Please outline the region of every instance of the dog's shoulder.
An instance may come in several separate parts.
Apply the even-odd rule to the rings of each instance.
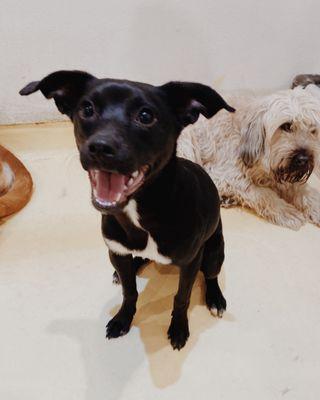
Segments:
[[[178,166],[177,170],[178,172],[176,176],[178,182],[185,184],[189,189],[192,182],[195,186],[195,188],[205,186],[208,192],[212,191],[215,192],[216,188],[213,182],[208,174],[203,167],[196,163],[185,158],[177,157],[177,162]]]
[[[193,162],[183,158],[177,158],[178,165],[175,184],[176,197],[180,199],[184,204],[188,204],[192,207],[201,208],[205,213],[208,208],[208,212],[211,213],[209,209],[214,210],[219,207],[219,203],[220,203],[218,191],[213,181],[203,167]]]

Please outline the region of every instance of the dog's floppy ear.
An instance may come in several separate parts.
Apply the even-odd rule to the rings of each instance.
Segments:
[[[225,109],[230,112],[234,112],[236,110],[229,106],[221,96],[213,89],[203,84],[187,82],[171,82],[159,87],[165,93],[168,104],[177,117],[181,125],[184,126],[195,123],[199,117],[200,114],[204,115],[206,118],[210,118],[220,110]]]
[[[241,137],[240,142],[240,157],[244,163],[248,167],[252,167],[260,158],[264,151],[266,134],[263,121],[264,111],[259,110],[261,111],[253,113],[248,112],[240,132]]]
[[[28,95],[40,90],[47,99],[53,98],[59,111],[62,113],[67,115],[72,119],[72,113],[78,101],[83,94],[88,83],[96,78],[88,73],[81,71],[66,71],[62,70],[50,74],[40,81],[35,81],[30,83],[20,90],[20,95]]]

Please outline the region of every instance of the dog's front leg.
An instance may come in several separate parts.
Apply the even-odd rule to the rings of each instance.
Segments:
[[[123,302],[121,307],[117,314],[108,322],[106,329],[106,338],[115,338],[126,334],[129,330],[132,321],[136,311],[136,303],[138,295],[136,284],[136,269],[133,264],[133,259],[131,255],[121,256],[110,251],[109,253],[111,262],[116,270],[120,279],[123,291]]]
[[[315,189],[308,185],[304,185],[298,189],[293,199],[293,203],[298,209],[302,211],[308,221],[314,224],[320,228],[320,193]]]
[[[141,267],[149,262],[151,260],[140,258],[142,257],[133,257],[133,266],[137,274],[140,268]],[[121,283],[120,280],[119,276],[116,270],[115,269],[113,276],[113,283],[117,285]]]
[[[202,251],[201,254],[196,257],[194,261],[189,264],[180,267],[179,287],[176,295],[174,299],[174,305],[172,313],[172,317],[170,326],[168,330],[168,337],[173,348],[179,350],[185,346],[189,336],[189,330],[187,313],[190,301],[191,292],[198,270],[199,272],[202,255]]]
[[[293,205],[288,203],[277,195],[279,194],[268,188],[252,185],[240,194],[243,200],[243,205],[247,206],[255,210],[257,214],[265,218],[275,224],[289,228],[294,230],[298,230],[305,223],[306,219],[304,215]]]

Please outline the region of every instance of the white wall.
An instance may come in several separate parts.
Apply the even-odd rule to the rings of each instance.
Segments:
[[[150,0],[51,0],[1,0],[0,31],[0,77],[1,81],[0,98],[0,124],[61,118],[52,102],[48,102],[38,94],[28,97],[19,97],[18,90],[30,80],[37,80],[56,69],[84,69],[100,77],[122,77],[157,84],[174,79],[198,81],[209,84],[220,90],[251,88],[259,91],[288,87],[293,76],[298,73],[320,73],[320,30],[319,26],[320,4],[319,0]]]

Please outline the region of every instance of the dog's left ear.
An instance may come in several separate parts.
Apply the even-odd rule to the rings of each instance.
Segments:
[[[222,97],[213,89],[203,84],[187,82],[171,82],[159,87],[165,93],[168,104],[177,117],[179,122],[183,127],[196,122],[200,114],[204,115],[206,118],[210,118],[218,112],[219,110],[224,109],[230,112],[235,112],[235,109],[228,105]]]
[[[80,98],[83,94],[88,83],[96,78],[88,73],[81,71],[70,71],[62,70],[50,74],[40,81],[33,81],[20,90],[20,95],[29,95],[39,90],[40,90],[47,99],[53,98],[59,111],[64,114],[68,115],[72,120],[72,113]]]
[[[240,158],[247,167],[251,168],[261,157],[264,152],[265,148],[266,133],[263,120],[265,112],[265,110],[255,109],[249,109],[246,114],[243,123],[240,133],[240,141],[239,152]]]

